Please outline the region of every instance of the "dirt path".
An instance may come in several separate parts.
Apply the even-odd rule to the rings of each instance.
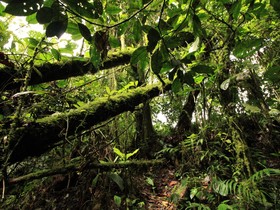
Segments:
[[[175,204],[171,202],[171,196],[174,189],[179,183],[174,174],[175,170],[173,166],[168,168],[162,168],[158,170],[152,170],[153,176],[154,185],[152,190],[144,190],[143,195],[145,196],[146,200],[146,209],[157,210],[173,210],[177,209]]]

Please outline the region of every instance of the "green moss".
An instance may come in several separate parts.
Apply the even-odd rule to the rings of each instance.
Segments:
[[[113,58],[111,57],[116,57],[124,55],[130,55],[137,49],[130,47],[126,47],[128,48],[118,50],[110,51],[108,53],[108,59]]]
[[[121,104],[123,104],[127,103],[128,105],[135,100],[139,101],[139,97],[140,98],[144,100],[149,99],[149,98],[148,94],[153,90],[160,90],[160,84],[155,84],[151,85],[148,85],[144,87],[140,87],[135,89],[131,89],[126,92],[123,92],[113,96],[99,98],[92,102],[85,104],[79,108],[70,110],[66,113],[55,113],[49,116],[39,119],[36,120],[37,123],[50,124],[54,124],[62,122],[60,121],[65,121],[68,119],[74,119],[79,120],[80,116],[82,116],[86,114],[93,114],[98,110],[104,108],[105,111],[108,111],[113,110],[119,107],[121,102]]]

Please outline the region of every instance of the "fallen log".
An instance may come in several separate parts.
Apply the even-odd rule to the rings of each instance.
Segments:
[[[44,177],[47,177],[60,174],[66,174],[72,172],[77,172],[85,169],[89,170],[98,169],[104,171],[108,171],[108,170],[124,168],[131,167],[135,167],[140,168],[153,166],[154,165],[163,164],[166,162],[162,159],[156,159],[154,160],[133,160],[117,162],[106,162],[94,163],[90,163],[86,165],[86,168],[82,168],[77,164],[74,163],[66,165],[67,166],[58,167],[50,169],[46,169],[35,172],[21,176],[17,177],[12,177],[8,179],[8,183],[10,184],[14,184],[25,181],[31,181],[36,179],[40,179]]]

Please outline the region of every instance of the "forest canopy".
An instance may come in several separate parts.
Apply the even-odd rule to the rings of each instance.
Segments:
[[[49,209],[152,209],[160,208],[181,209],[258,209],[279,209],[280,140],[280,2],[276,0],[143,0],[139,1],[85,0],[0,0],[0,151],[1,209],[33,209],[45,207]],[[19,17],[23,22],[18,24]]]

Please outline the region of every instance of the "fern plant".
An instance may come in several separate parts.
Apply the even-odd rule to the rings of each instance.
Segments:
[[[246,207],[251,206],[255,204],[261,205],[265,207],[269,207],[272,206],[272,203],[268,202],[267,197],[265,190],[261,189],[260,185],[263,180],[267,177],[272,176],[280,176],[280,169],[275,169],[268,168],[258,171],[248,178],[238,183],[234,180],[225,180],[213,179],[211,186],[214,192],[222,196],[227,196],[232,198],[232,203],[237,204],[241,207]]]

